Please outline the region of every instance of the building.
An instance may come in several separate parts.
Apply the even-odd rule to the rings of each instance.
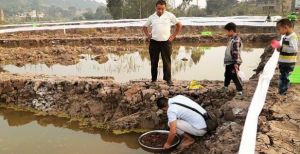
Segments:
[[[300,0],[295,0],[294,7],[295,11],[300,12]]]
[[[292,9],[292,0],[256,0],[256,3],[257,7],[261,7],[265,12],[270,12],[270,13],[274,12],[278,13],[282,13],[282,14],[290,12]]]
[[[17,15],[17,17],[22,18],[44,18],[45,16],[45,14],[41,12],[38,13],[36,10],[31,10],[33,11],[20,13]]]

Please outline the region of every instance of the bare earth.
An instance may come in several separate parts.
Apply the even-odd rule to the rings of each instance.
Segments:
[[[168,86],[163,81],[153,84],[146,80],[133,81],[122,84],[117,83],[113,79],[104,77],[95,78],[89,77],[63,77],[39,75],[16,75],[5,73],[1,73],[0,86],[0,105],[6,107],[12,107],[18,109],[24,109],[47,114],[67,117],[73,120],[81,121],[84,126],[102,128],[114,131],[142,131],[166,128],[166,116],[159,117],[155,114],[157,110],[155,106],[155,100],[162,96],[171,97],[179,94],[186,95],[209,110],[215,113],[219,118],[219,126],[215,132],[208,134],[202,138],[197,138],[197,142],[187,151],[175,151],[175,153],[207,153],[218,154],[237,153],[248,108],[255,90],[258,78],[257,76],[245,84],[245,96],[242,100],[235,97],[234,87],[230,87],[228,92],[219,91],[224,83],[220,81],[199,81],[205,88],[198,90],[187,90],[188,81],[175,81],[175,86]],[[300,153],[300,85],[292,85],[289,92],[286,96],[281,96],[277,94],[278,74],[272,80],[263,111],[259,119],[259,125],[256,150],[260,153],[287,153],[296,154]],[[127,52],[137,48],[140,51],[144,49],[144,45],[128,45],[124,46],[96,45],[77,46],[61,45],[56,45],[50,46],[46,45],[45,47],[0,47],[0,64],[16,64],[21,67],[27,63],[44,63],[50,65],[57,63],[68,65],[78,63],[81,54],[93,54],[99,56],[99,63],[105,62],[107,53],[121,51]],[[266,50],[261,63],[258,67],[257,72],[259,74],[272,51]],[[296,27],[297,32],[300,31],[300,27]],[[15,38],[12,34],[9,39]],[[5,39],[5,36],[0,37]]]

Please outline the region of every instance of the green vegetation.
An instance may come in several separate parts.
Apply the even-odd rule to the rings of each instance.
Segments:
[[[114,19],[129,18],[146,18],[150,15],[154,13],[155,9],[155,4],[157,0],[132,0],[128,1],[120,0],[107,0],[107,9]]]
[[[91,20],[114,19],[131,19],[146,18],[155,12],[155,4],[158,0],[106,0],[107,4],[100,3],[93,0],[0,0],[1,7],[4,11],[5,15],[5,23],[19,23],[30,22],[53,21]],[[179,17],[193,17],[216,16],[250,15],[267,15],[270,10],[264,10],[253,2],[233,0],[207,0],[207,8],[200,8],[199,6],[191,4],[192,0],[183,0],[181,4],[175,8],[168,6],[168,10],[172,12]],[[280,9],[278,14],[271,13],[273,15],[280,14]]]
[[[17,23],[39,21],[67,21],[76,20],[97,19],[106,19],[111,18],[109,14],[106,10],[105,4],[99,3],[93,0],[0,0],[1,8],[4,10],[6,22],[9,23]]]
[[[117,135],[121,135],[131,133],[144,133],[149,131],[151,130],[145,129],[131,129],[127,130],[115,130],[111,131],[113,132],[113,134]]]

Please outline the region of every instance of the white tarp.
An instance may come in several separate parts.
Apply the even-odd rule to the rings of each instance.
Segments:
[[[300,0],[295,0],[295,8],[300,8]]]
[[[56,23],[44,23],[28,24],[6,25],[0,26],[0,33],[17,32],[24,31],[47,30],[71,29],[84,28],[92,28],[115,27],[139,27],[143,26],[147,19],[124,19],[120,20],[109,20],[87,21],[74,22]],[[238,25],[257,26],[265,27],[263,26],[274,26],[277,24],[274,22],[265,22],[267,16],[234,16],[230,17],[183,17],[179,18],[183,25],[188,26],[222,26],[229,22],[233,22]],[[273,16],[271,20],[275,21],[281,18],[280,16]]]
[[[256,141],[257,131],[258,119],[261,112],[265,103],[266,97],[270,82],[275,72],[279,57],[279,51],[275,50],[272,56],[269,60],[265,66],[262,74],[260,75],[257,87],[250,105],[245,123],[244,127],[241,141],[240,145],[239,154],[255,154]]]

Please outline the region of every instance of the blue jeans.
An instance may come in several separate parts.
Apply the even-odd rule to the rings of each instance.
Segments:
[[[282,94],[286,93],[290,85],[290,82],[289,77],[291,73],[292,72],[293,72],[295,66],[294,65],[286,64],[279,64],[280,76],[279,89],[279,93]]]

